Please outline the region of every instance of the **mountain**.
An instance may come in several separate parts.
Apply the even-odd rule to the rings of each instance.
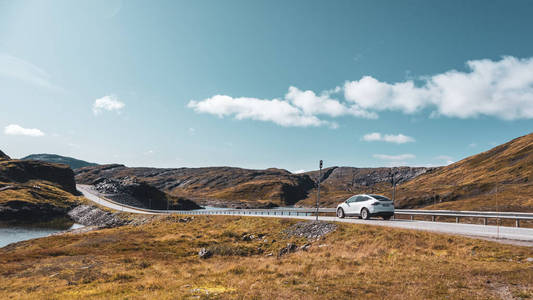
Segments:
[[[103,165],[82,168],[76,170],[76,181],[80,183],[94,184],[103,178],[122,179],[127,177],[136,179],[149,184],[172,195],[190,198],[202,204],[223,207],[267,207],[291,205],[307,197],[307,191],[313,188],[314,183],[308,175],[292,174],[286,170],[278,169],[255,170],[227,167],[186,168],[170,169],[146,168],[129,168],[122,165]]]
[[[94,182],[93,182],[95,190],[108,198],[118,202],[138,207],[163,210],[167,208],[173,210],[186,210],[201,209],[201,207],[194,202],[186,198],[173,196],[160,190],[145,182],[139,181],[135,178],[126,177],[120,179],[102,178]]]
[[[69,165],[72,169],[76,169],[84,167],[97,165],[96,163],[92,163],[77,159],[70,157],[62,156],[54,154],[32,154],[20,159],[23,160],[32,160],[43,161],[51,163],[59,163]]]
[[[301,206],[313,206],[315,202],[305,200],[314,199],[313,194],[319,171],[300,174],[293,174],[285,170],[277,169],[255,170],[227,167],[165,169],[149,168],[129,168],[122,165],[103,165],[76,169],[76,180],[81,183],[94,184],[103,178],[119,179],[132,177],[150,184],[173,195],[187,197],[206,205],[222,207],[268,207],[294,205]],[[324,203],[334,203],[351,194],[354,187],[363,185],[369,187],[389,180],[390,168],[361,168],[333,167],[324,170],[322,177],[323,182],[322,199]],[[430,170],[426,168],[406,168],[400,169],[404,181],[411,179]],[[350,188],[346,189],[345,184],[349,176]],[[355,185],[351,186],[353,180]]]
[[[394,168],[397,172],[396,178],[397,184],[395,207],[400,208],[415,208],[465,210],[508,211],[522,211],[533,212],[533,133],[515,139],[485,152],[464,159],[451,165],[435,168],[410,168],[406,167]],[[366,193],[376,193],[392,197],[392,190],[390,181],[389,168],[359,169],[346,168],[323,169],[323,183],[321,187],[321,205],[333,207],[339,202],[353,194]],[[309,206],[314,205],[316,198],[316,188],[309,192],[309,197],[298,203],[299,206]],[[316,178],[318,171],[306,173]]]
[[[434,172],[437,168],[415,167],[407,167],[389,168],[387,167],[375,168],[335,167],[331,167],[322,170],[321,183],[320,206],[335,207],[338,203],[343,201],[354,194],[365,193],[376,193],[387,194],[393,176],[397,183],[404,183],[424,174]],[[308,192],[309,197],[298,202],[297,206],[312,206],[316,205],[316,198],[317,192],[315,188]],[[316,182],[319,175],[319,170],[303,173],[309,176]]]
[[[398,185],[396,192],[396,208],[418,208],[472,210],[533,211],[533,138],[533,134],[528,134],[487,151],[464,159],[448,166],[431,168],[419,167],[375,168],[332,167],[322,170],[321,183],[321,206],[332,207],[352,195],[362,193],[377,193],[392,197],[391,179],[392,173]],[[316,199],[316,181],[318,177],[318,170],[296,175],[281,169],[254,170],[226,167],[164,169],[152,168],[131,168],[121,165],[104,165],[87,167],[76,170],[76,181],[91,184],[103,178],[118,179],[132,177],[173,195],[187,197],[205,205],[225,207],[264,207],[293,205],[307,207],[314,206]]]
[[[10,160],[4,153],[0,162],[0,222],[8,221],[38,221],[66,215],[67,211],[78,203],[77,192],[76,190],[73,171],[68,166],[60,164],[55,164],[39,161]]]
[[[400,185],[397,192],[398,197],[397,206],[402,207],[425,207],[435,209],[479,210],[522,211],[533,212],[533,133],[515,139],[484,152],[464,159],[451,165],[439,168]]]

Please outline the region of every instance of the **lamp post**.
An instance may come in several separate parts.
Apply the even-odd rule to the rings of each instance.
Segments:
[[[323,166],[323,162],[324,161],[320,160],[319,165],[319,172],[318,181],[317,192],[316,209],[316,221],[318,221],[319,206],[320,194],[320,187],[321,175],[321,171]]]

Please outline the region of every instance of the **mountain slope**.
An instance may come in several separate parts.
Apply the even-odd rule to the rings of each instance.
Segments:
[[[76,180],[80,183],[93,184],[102,178],[122,179],[128,177],[132,177],[152,185],[161,190],[176,196],[188,197],[205,205],[240,207],[263,207],[292,205],[298,201],[307,197],[307,191],[314,187],[314,182],[306,175],[292,174],[285,170],[277,169],[255,170],[227,167],[187,168],[171,169],[145,168],[129,168],[122,165],[104,165],[83,168],[76,170]]]
[[[40,161],[28,161],[4,159],[0,161],[0,221],[15,221],[32,222],[45,220],[60,216],[64,216],[68,210],[78,203],[77,191],[76,191],[73,171],[66,165],[53,164]]]
[[[148,183],[162,190],[177,196],[184,196],[200,202],[205,205],[225,207],[264,207],[293,205],[302,206],[313,206],[315,183],[319,172],[310,172],[303,174],[293,174],[285,170],[277,169],[254,170],[226,167],[196,168],[165,169],[147,168],[128,168],[122,165],[106,165],[89,167],[76,170],[76,180],[81,183],[94,184],[103,178],[109,178],[118,179],[132,177]],[[323,171],[322,202],[332,205],[344,197],[352,194],[356,187],[360,186],[371,187],[389,180],[390,168],[365,168],[331,167]],[[401,168],[399,176],[403,176],[404,182],[430,170],[426,168],[406,168]]]
[[[96,163],[92,163],[70,157],[62,156],[54,154],[32,154],[20,159],[23,160],[34,160],[47,162],[52,163],[59,163],[69,165],[73,169],[81,168],[84,167],[97,165]]]
[[[398,207],[418,207],[430,205],[429,208],[444,209],[489,210],[524,211],[533,211],[533,133],[518,138],[482,153],[464,159],[448,166],[437,169],[433,173],[424,174],[398,187]]]
[[[533,212],[533,134],[528,134],[496,147],[490,150],[464,159],[448,166],[433,168],[413,168],[403,167],[394,169],[399,172],[395,177],[397,182],[396,203],[396,208],[417,208],[463,210],[510,211],[524,211]],[[392,197],[392,190],[390,181],[389,168],[361,169],[338,168],[333,170],[321,186],[321,205],[332,207],[353,194],[366,193],[376,193]],[[316,198],[316,190],[309,192],[309,197],[297,204],[304,206],[314,205]],[[355,185],[351,183],[353,171],[355,175]],[[317,174],[316,170],[307,174]]]
[[[363,193],[373,193],[377,192],[382,193],[387,190],[394,172],[394,177],[397,183],[407,182],[420,175],[433,172],[436,168],[417,167],[379,168],[365,168],[343,167],[331,167],[322,170],[320,202],[321,206],[334,207],[338,204],[354,194]],[[309,197],[298,203],[297,206],[314,206],[316,202],[316,197],[317,193],[316,188],[309,192]],[[318,178],[319,171],[311,171],[303,174],[309,175],[315,182]]]

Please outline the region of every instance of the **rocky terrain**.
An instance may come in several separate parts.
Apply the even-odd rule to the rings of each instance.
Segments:
[[[87,167],[76,170],[76,181],[85,184],[95,184],[103,179],[111,179],[134,178],[140,182],[145,182],[161,190],[177,196],[187,197],[201,204],[219,207],[256,208],[296,205],[314,205],[305,199],[313,199],[318,171],[301,174],[293,174],[285,170],[279,169],[253,170],[227,167],[165,169],[149,168],[129,168],[123,165],[116,164]],[[323,200],[333,203],[344,197],[353,193],[360,187],[373,187],[379,184],[388,183],[391,177],[391,172],[397,172],[395,177],[398,182],[405,182],[433,169],[403,167],[394,170],[390,168],[366,168],[332,167],[324,170],[322,174]]]
[[[47,162],[52,163],[59,163],[68,165],[70,168],[75,169],[88,166],[93,166],[98,164],[92,163],[70,157],[62,156],[54,154],[32,154],[20,159],[23,160],[34,160]]]
[[[139,181],[135,178],[126,177],[117,179],[107,178],[101,178],[93,182],[95,190],[101,194],[114,201],[137,207],[161,210],[167,209],[176,210],[185,210],[200,209],[201,207],[194,202],[186,198],[173,196],[158,189],[145,182]]]
[[[69,210],[79,203],[78,198],[78,192],[76,191],[73,171],[67,165],[54,164],[38,161],[33,161],[13,160],[3,153],[0,153],[0,222],[8,222],[12,221],[27,222],[35,222],[52,219],[61,216],[65,216],[68,210]]]
[[[85,184],[94,184],[103,179],[135,178],[140,182],[144,182],[172,195],[191,199],[202,204],[223,207],[267,207],[291,205],[307,197],[307,192],[315,186],[313,180],[307,175],[292,174],[285,170],[278,169],[254,170],[226,167],[165,169],[151,168],[129,168],[122,165],[104,165],[100,166],[87,167],[76,170],[76,181]]]

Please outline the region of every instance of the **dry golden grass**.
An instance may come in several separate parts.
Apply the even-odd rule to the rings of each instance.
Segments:
[[[23,242],[0,249],[0,299],[60,299],[99,298],[122,299],[242,298],[261,299],[336,299],[351,298],[434,299],[438,298],[461,299],[497,299],[503,297],[533,297],[533,263],[526,259],[533,256],[533,249],[499,244],[492,242],[430,233],[351,224],[338,224],[338,230],[313,243],[308,251],[301,251],[277,258],[276,253],[289,242],[301,245],[307,241],[297,238],[288,238],[281,232],[297,221],[284,219],[216,216],[198,216],[189,223],[176,222],[179,216],[159,217],[152,223],[136,227],[128,226],[80,234],[68,234]],[[215,255],[208,259],[200,259],[196,253],[203,247],[214,249]],[[263,238],[244,242],[240,237],[246,233],[265,234]]]
[[[22,183],[13,183],[15,182],[4,183],[0,182],[0,186],[11,186],[11,188],[0,191],[0,205],[12,201],[21,201],[33,204],[48,204],[59,207],[70,207],[75,204],[80,202],[83,198],[79,196],[75,196],[68,192],[58,187],[54,184],[50,182],[42,180],[32,180]]]

